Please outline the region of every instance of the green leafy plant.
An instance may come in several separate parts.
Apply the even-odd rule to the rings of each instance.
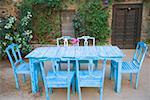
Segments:
[[[25,11],[31,11],[33,15],[32,21],[33,22],[29,25],[31,29],[32,27],[33,33],[33,39],[35,43],[50,43],[51,40],[57,38],[59,36],[61,36],[61,30],[60,23],[61,25],[60,16],[60,10],[65,7],[66,7],[65,0],[23,0],[18,6],[19,10],[20,8],[21,15],[19,16],[23,16]],[[70,2],[74,0],[69,0]]]
[[[76,37],[77,36],[87,35],[92,36],[96,38],[98,44],[105,44],[107,42],[107,38],[109,38],[110,34],[110,29],[108,23],[108,18],[109,14],[107,9],[103,8],[102,3],[98,0],[94,0],[92,1],[86,2],[81,5],[78,10],[75,16],[74,17],[73,21],[73,25]]]
[[[33,0],[33,3],[36,4],[43,4],[41,3],[46,4],[52,9],[56,9],[57,10],[62,8],[63,6],[63,0],[46,0],[48,1],[44,0]]]
[[[5,50],[8,45],[14,43],[18,44],[21,49],[22,52],[25,53],[29,52],[32,49],[30,45],[29,44],[30,40],[31,42],[32,36],[32,30],[28,29],[27,27],[28,25],[31,21],[31,16],[32,18],[31,12],[27,12],[26,15],[27,16],[25,16],[21,19],[16,19],[16,17],[14,17],[10,16],[9,18],[5,19],[2,20],[1,18],[0,23],[0,40],[1,56],[2,54],[1,58],[2,57],[6,55]]]
[[[54,39],[61,35],[61,18],[60,14],[62,9],[64,9],[70,4],[76,3],[78,8],[78,5],[82,4],[79,8],[78,12],[77,12],[73,21],[74,28],[75,30],[75,34],[76,36],[87,35],[94,36],[98,40],[97,43],[105,43],[106,38],[109,36],[110,31],[107,24],[108,12],[106,9],[103,9],[102,4],[99,0],[75,0],[23,0],[21,4],[19,6],[21,16],[23,16],[25,11],[31,11],[33,15],[32,22],[30,26],[31,29],[32,27],[34,39],[32,39],[39,42],[37,43],[50,43],[48,42],[52,40],[50,39]]]

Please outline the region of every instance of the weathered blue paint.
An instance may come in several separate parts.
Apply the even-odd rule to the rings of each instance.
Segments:
[[[50,100],[50,96],[48,94],[49,90],[48,92],[48,89],[57,88],[67,88],[67,100],[70,100],[70,88],[71,84],[74,85],[73,81],[74,79],[74,72],[72,71],[70,71],[70,60],[67,60],[67,71],[59,71],[58,69],[58,65],[57,61],[59,60],[54,59],[56,60],[52,59],[54,60],[50,59],[40,59],[39,62],[40,62],[40,66],[41,70],[44,83],[45,90],[46,94],[46,100]],[[53,71],[49,71],[46,75],[44,68],[44,65],[42,64],[46,61],[51,61],[52,63]]]
[[[22,59],[20,51],[17,44],[12,44],[10,45],[6,48],[6,52],[8,56],[10,62],[13,69],[14,75],[16,82],[16,88],[19,89],[19,87],[18,74],[22,74],[23,76],[23,81],[25,84],[26,80],[25,74],[30,74],[30,68],[28,63],[27,63]]]
[[[124,55],[121,51],[117,46],[68,46],[60,47],[62,46],[58,46],[54,47],[41,47],[37,48],[27,55],[26,58],[29,58],[29,60],[34,61],[34,59],[51,59],[55,60],[56,59],[63,60],[67,61],[68,59],[72,61],[79,60],[85,60],[89,61],[90,59],[94,61],[95,60],[103,59],[110,60],[115,60],[116,62],[120,62],[118,68],[121,68],[122,64],[122,59],[124,56]],[[33,89],[38,90],[36,89],[37,87],[35,86],[38,86],[35,79],[33,78],[33,81],[32,88],[33,86],[32,91],[34,91]],[[115,84],[116,84],[116,88],[118,91],[121,87],[121,83],[119,83],[120,81],[116,81]],[[120,78],[121,81],[121,76],[120,69],[117,74],[118,74],[116,80],[117,80]],[[36,77],[34,70],[33,71],[33,77],[35,77]]]
[[[63,46],[69,46],[69,42],[73,39],[75,39],[70,36],[63,36],[59,38],[57,38],[57,46],[61,46],[60,42],[63,41]],[[59,64],[59,69],[61,69],[61,64],[66,64],[68,62],[64,60],[62,60],[58,62]],[[74,64],[75,66],[74,62],[71,61],[74,67]],[[73,45],[73,44],[72,43],[72,45]]]
[[[132,73],[135,73],[136,74],[135,87],[136,89],[138,86],[138,82],[140,70],[146,54],[148,48],[146,44],[143,42],[138,42],[135,52],[133,56],[133,59],[132,60],[127,62],[128,61],[124,62],[120,63],[122,62],[115,63],[117,62],[113,61],[111,63],[112,67],[111,65],[111,76],[110,74],[111,78],[110,76],[111,79],[114,74],[114,77],[118,77],[117,82],[118,80],[120,84],[121,82],[121,78],[119,77],[121,77],[121,73],[129,73],[130,75],[130,85],[132,85]],[[117,74],[115,74],[114,70],[115,72],[117,69]],[[119,68],[119,67],[116,66],[123,66]],[[117,76],[118,74],[119,76]],[[120,89],[120,86],[119,87]]]
[[[78,84],[78,88],[79,100],[82,100],[81,91],[81,87],[98,87],[100,90],[100,96],[99,100],[102,100],[103,92],[104,78],[105,74],[106,60],[104,59],[100,59],[104,61],[103,62],[102,69],[100,70],[95,70],[93,69],[94,65],[93,60],[91,59],[89,59],[88,70],[84,70],[83,72],[83,70],[79,70],[79,60],[76,60],[76,71],[77,83],[75,84]]]
[[[76,38],[79,40],[78,45],[79,46],[82,41],[80,40],[83,40],[83,46],[89,46],[90,44],[89,45],[89,40],[93,41],[92,42],[92,46],[95,46],[95,38],[93,37],[87,36],[84,36]],[[89,62],[85,60],[82,61],[81,59],[79,62],[79,66],[80,66],[82,65],[80,64],[85,64]],[[98,66],[98,61],[96,60],[94,60],[95,67],[97,70]],[[79,67],[79,68],[80,68],[81,67]]]

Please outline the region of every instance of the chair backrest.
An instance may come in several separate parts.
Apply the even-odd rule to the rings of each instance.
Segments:
[[[24,60],[22,59],[21,54],[19,48],[17,44],[13,44],[9,45],[6,49],[6,52],[8,56],[10,62],[13,68],[15,68],[15,66],[16,66]]]
[[[134,65],[139,66],[140,69],[141,67],[141,66],[144,60],[146,53],[148,49],[147,45],[143,42],[138,42],[137,45],[136,50],[133,57],[132,62]]]
[[[83,40],[84,43],[83,44],[84,46],[88,46],[89,44],[89,40],[92,40],[92,45],[95,46],[95,38],[93,37],[87,36],[84,36],[76,38],[80,41],[81,40]],[[80,45],[79,42],[78,45]]]
[[[60,60],[54,59],[55,60],[49,59],[41,59],[37,61],[40,62],[40,66],[42,74],[43,80],[46,84],[46,79],[47,75],[46,77],[47,74],[44,72],[46,72],[44,68],[44,62],[49,61],[53,62],[52,63],[52,73],[54,73],[56,77],[65,78],[67,79],[67,77],[61,76],[59,74],[59,68],[58,61]],[[67,66],[68,64],[67,68],[67,72],[70,72],[70,60],[67,60]],[[54,78],[54,77],[53,76],[53,78]]]
[[[97,77],[95,76],[94,75],[93,73],[95,72],[94,67],[94,62],[93,61],[95,60],[91,59],[89,60],[88,61],[89,61],[88,68],[88,75],[83,77],[90,77],[88,76]],[[101,72],[102,70],[102,79],[103,77],[102,81],[104,81],[104,77],[106,68],[106,60],[103,60],[102,67]],[[77,77],[79,77],[79,62],[80,61],[76,60],[76,69]],[[87,61],[87,59],[85,60]],[[83,71],[82,69],[81,71]],[[97,58],[97,60],[98,60],[98,59]]]
[[[62,36],[61,38],[57,38],[57,46],[60,46],[60,42],[63,41],[63,45],[66,46],[70,45],[69,44],[69,41],[73,39],[71,36]]]

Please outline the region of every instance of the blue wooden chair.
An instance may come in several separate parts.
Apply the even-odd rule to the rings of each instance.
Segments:
[[[30,74],[30,67],[28,63],[27,63],[22,59],[20,51],[17,44],[13,44],[9,45],[6,49],[6,52],[8,56],[10,62],[13,69],[15,79],[16,83],[16,88],[19,89],[18,74],[22,74],[24,76],[22,77],[24,84],[26,82],[26,78],[25,74]]]
[[[72,71],[70,71],[70,60],[67,60],[67,66],[68,64],[67,71],[59,71],[58,66],[57,60],[55,59],[56,60],[51,60],[52,62],[52,67],[53,71],[49,71],[46,75],[44,68],[44,64],[43,64],[44,62],[50,60],[48,59],[42,59],[44,60],[39,60],[40,62],[40,69],[41,67],[42,76],[44,83],[46,95],[46,100],[49,100],[50,99],[49,95],[49,91],[48,90],[49,88],[51,93],[53,91],[50,89],[55,88],[67,88],[67,100],[70,100],[70,88],[72,83],[73,93],[74,91],[74,72]]]
[[[63,42],[63,46],[69,46],[69,42],[73,39],[75,39],[70,36],[63,36],[59,38],[57,38],[57,46],[61,46],[61,42]],[[60,70],[61,68],[61,64],[66,64],[68,62],[64,60],[60,60],[62,61],[58,61],[59,65]],[[74,61],[71,61],[72,64],[73,62],[73,66],[75,66]]]
[[[95,46],[95,38],[93,37],[88,36],[84,36],[76,38],[79,40],[78,45],[79,47],[81,43],[83,40],[83,46],[89,46],[90,45],[89,40],[91,40],[92,44],[92,46]],[[97,70],[98,67],[98,61],[96,60],[94,60],[94,63]],[[85,60],[83,62],[81,59],[80,64],[84,64],[89,62]]]
[[[148,48],[146,44],[143,42],[138,42],[137,45],[134,55],[131,61],[126,61],[122,63],[122,67],[121,72],[124,73],[129,73],[130,75],[130,85],[132,85],[132,74],[134,73],[136,74],[135,87],[136,89],[138,86],[138,81],[141,67],[143,62]],[[110,77],[112,80],[113,75],[115,78],[116,76],[115,72],[116,74],[117,63],[114,61],[112,61],[111,64],[111,72]]]
[[[81,87],[96,87],[100,88],[100,98],[98,99],[102,100],[103,92],[104,78],[105,74],[106,60],[103,60],[103,62],[102,69],[100,70],[94,70],[93,66],[94,68],[93,60],[89,60],[88,69],[89,70],[79,70],[79,62],[80,61],[76,60],[76,75],[77,79],[76,83],[78,86],[79,100],[82,100],[81,91]]]

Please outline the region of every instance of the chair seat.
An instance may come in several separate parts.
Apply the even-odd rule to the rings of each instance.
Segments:
[[[130,62],[123,62],[122,65],[122,72],[125,73],[132,73],[130,72],[134,73],[135,71],[135,73],[139,71],[139,68],[134,64]]]
[[[79,78],[80,86],[83,87],[101,87],[101,83],[103,78],[102,77],[102,71],[94,71],[90,73],[88,72],[90,71],[79,71]]]
[[[19,64],[16,69],[16,73],[21,74],[30,74],[30,68],[29,63],[24,62],[24,63]]]
[[[49,71],[46,78],[47,86],[50,87],[57,87],[55,88],[63,87],[67,87],[68,85],[69,84],[70,84],[73,78],[74,74],[74,72],[73,71],[69,72],[65,71],[61,71],[54,73],[53,71]]]

